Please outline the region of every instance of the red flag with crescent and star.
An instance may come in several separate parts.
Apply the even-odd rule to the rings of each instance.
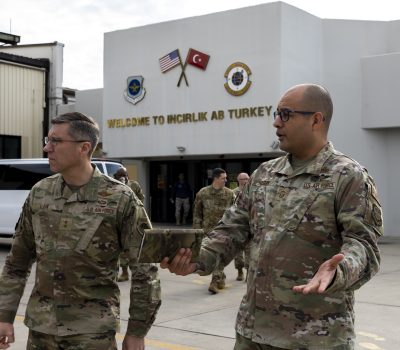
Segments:
[[[209,60],[210,56],[206,54],[196,50],[190,48],[188,53],[187,60],[186,62],[203,70],[205,70]]]

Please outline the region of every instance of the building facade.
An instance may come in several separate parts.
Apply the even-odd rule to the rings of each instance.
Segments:
[[[52,43],[23,45],[0,46],[0,158],[30,158],[43,156],[43,137],[47,135],[49,120],[60,112],[59,108],[63,103],[63,90],[62,86],[63,68],[63,44],[56,42]]]
[[[397,34],[400,26],[400,21],[389,22],[322,19],[282,2],[277,2],[212,14],[106,33],[104,40],[103,147],[109,157],[121,159],[134,171],[146,194],[146,204],[154,221],[173,220],[173,208],[168,200],[170,188],[180,172],[185,173],[195,192],[208,183],[211,169],[218,166],[227,169],[233,188],[236,174],[242,171],[251,172],[263,161],[280,155],[273,126],[273,112],[282,93],[292,85],[307,82],[321,83],[331,92],[334,103],[334,113],[329,137],[337,149],[356,159],[367,168],[377,182],[384,210],[386,235],[397,236],[400,219],[395,204],[400,192],[396,179],[400,172],[399,152],[400,120],[395,106],[399,93],[399,69],[400,40]]]

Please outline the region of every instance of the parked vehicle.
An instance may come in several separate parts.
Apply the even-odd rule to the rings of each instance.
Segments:
[[[30,190],[34,184],[43,178],[52,175],[47,158],[38,158],[36,159],[4,159],[0,160],[0,238],[12,238],[23,204]],[[101,172],[107,175],[112,176],[122,165],[121,163],[109,160],[93,159],[93,162]]]

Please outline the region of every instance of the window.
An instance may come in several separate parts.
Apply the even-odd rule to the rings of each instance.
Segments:
[[[21,137],[19,136],[0,135],[0,158],[7,159],[17,158],[21,158]]]
[[[107,162],[105,165],[107,170],[107,174],[111,177],[113,177],[113,176],[121,166],[121,164],[117,163],[112,163]],[[103,169],[102,172],[104,172]]]
[[[43,178],[51,175],[52,173],[48,164],[16,164],[0,165],[0,190],[30,190],[34,184]]]

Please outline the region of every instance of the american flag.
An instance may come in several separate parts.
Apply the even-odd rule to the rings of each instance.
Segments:
[[[161,69],[162,73],[164,73],[181,63],[180,57],[178,48],[168,54],[159,59]]]

